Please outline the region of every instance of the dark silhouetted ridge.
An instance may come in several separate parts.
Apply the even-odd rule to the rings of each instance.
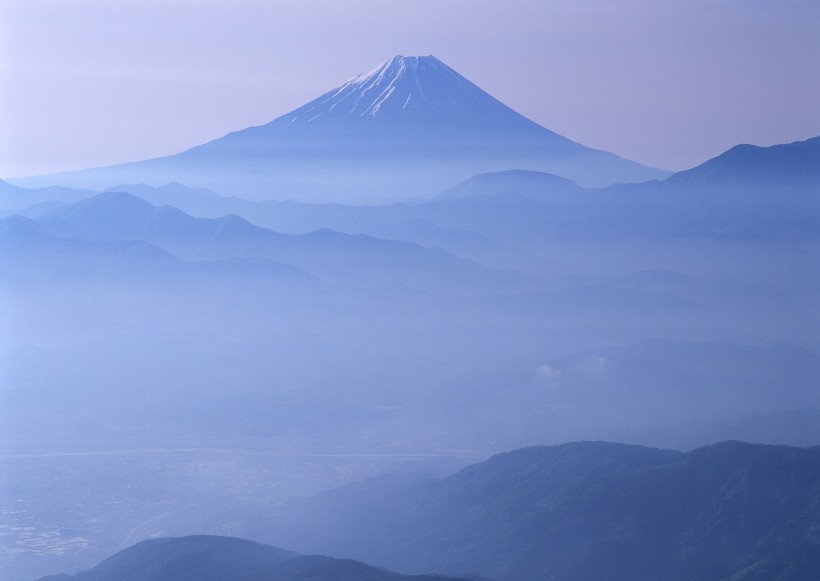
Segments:
[[[655,579],[721,581],[744,571],[766,570],[771,579],[802,581],[806,566],[790,567],[791,554],[802,563],[815,562],[819,543],[815,530],[820,514],[820,448],[756,445],[731,441],[697,449],[689,453],[602,442],[583,442],[559,446],[527,448],[495,456],[447,478],[398,482],[391,480],[366,481],[288,505],[266,519],[269,539],[286,539],[295,548],[351,557],[399,570],[475,571],[503,581],[584,579],[650,581]]]
[[[319,556],[305,556],[243,539],[213,536],[190,536],[178,538],[166,538],[144,541],[120,552],[91,569],[73,576],[61,575],[46,577],[39,581],[75,580],[80,581],[352,581],[460,581],[454,577],[401,575],[348,559],[336,559]]]

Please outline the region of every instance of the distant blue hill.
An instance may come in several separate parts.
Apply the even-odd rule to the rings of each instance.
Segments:
[[[766,147],[747,145],[738,145],[694,168],[676,173],[665,180],[666,184],[673,187],[704,187],[726,189],[762,189],[771,190],[775,188],[798,189],[812,189],[816,194],[820,193],[820,136],[802,141]]]
[[[442,200],[478,196],[487,196],[507,194],[514,194],[537,197],[556,194],[579,195],[584,189],[570,180],[551,174],[537,171],[517,170],[480,174],[437,195],[435,199]]]
[[[229,537],[207,536],[189,536],[178,538],[166,538],[144,541],[120,552],[87,571],[72,575],[56,575],[43,578],[38,581],[287,581],[466,581],[451,577],[432,575],[402,575],[347,559],[336,559],[315,555],[305,556],[246,540]]]

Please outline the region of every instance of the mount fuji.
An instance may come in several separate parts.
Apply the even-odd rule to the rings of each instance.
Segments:
[[[617,182],[638,182],[665,177],[669,172],[641,165],[607,152],[591,149],[550,131],[509,108],[433,56],[412,57],[396,56],[370,71],[357,76],[303,106],[264,125],[238,131],[175,155],[107,167],[15,180],[17,184],[29,186],[56,184],[100,189],[123,183],[142,182],[158,186],[175,180],[189,186],[208,187],[221,193],[259,199],[292,199],[305,202],[386,203],[408,198],[433,195],[479,173],[516,169],[545,171],[567,178],[587,187],[602,186]]]

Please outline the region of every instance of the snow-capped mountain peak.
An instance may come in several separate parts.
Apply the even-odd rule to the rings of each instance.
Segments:
[[[285,116],[289,123],[312,123],[316,121],[343,117],[347,118],[376,119],[407,117],[416,118],[421,114],[439,116],[462,116],[492,109],[497,113],[517,114],[433,56],[406,56],[398,55],[367,72],[358,75],[299,109]]]
[[[243,197],[286,198],[312,202],[381,203],[439,192],[480,173],[517,169],[545,172],[571,179],[584,187],[596,187],[618,182],[643,181],[667,174],[584,146],[555,133],[511,109],[433,56],[395,56],[377,67],[355,77],[306,104],[263,125],[246,128],[172,156],[59,176],[60,183],[103,188],[125,183],[164,183],[175,181]]]

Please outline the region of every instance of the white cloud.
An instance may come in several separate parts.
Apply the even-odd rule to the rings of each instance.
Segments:
[[[537,368],[536,371],[540,379],[549,381],[556,378],[561,375],[560,369],[549,364],[545,363]]]

